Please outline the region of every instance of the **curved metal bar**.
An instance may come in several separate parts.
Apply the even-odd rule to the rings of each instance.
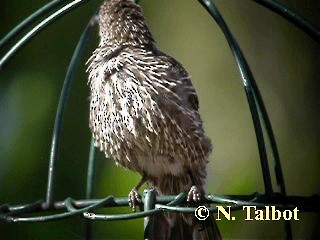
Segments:
[[[285,185],[281,165],[277,147],[271,124],[259,90],[254,79],[253,75],[245,58],[239,46],[227,26],[217,8],[211,0],[199,0],[202,4],[216,21],[222,30],[235,57],[242,77],[254,125],[259,150],[260,160],[265,188],[266,194],[271,194],[273,191],[270,172],[264,139],[259,116],[259,113],[257,109],[256,103],[258,104],[266,129],[268,137],[271,147],[275,163],[275,170],[277,182],[282,193],[286,195]],[[285,222],[285,230],[287,239],[292,239],[292,232],[290,222]]]
[[[161,211],[175,211],[190,212],[194,211],[194,208],[191,209],[183,207],[179,207],[178,205],[186,203],[185,193],[182,193],[176,196],[170,195],[156,197],[156,207],[155,211],[134,213],[118,215],[104,215],[89,213],[88,212],[101,207],[123,206],[128,207],[128,198],[116,198],[113,196],[109,196],[104,199],[78,200],[75,200],[68,198],[63,201],[55,203],[53,208],[49,209],[50,211],[67,209],[69,212],[44,216],[19,218],[11,215],[41,212],[47,211],[41,201],[26,205],[10,206],[6,203],[4,208],[1,208],[0,220],[4,221],[19,222],[39,222],[62,219],[83,213],[86,213],[84,218],[95,220],[115,220],[139,218],[149,216],[148,214],[155,214]],[[250,195],[207,195],[205,204],[210,203],[215,205],[207,208],[212,212],[217,212],[216,204],[223,205],[230,205],[232,211],[240,209],[244,206],[251,206],[253,205],[260,209],[264,208],[266,206],[275,206],[279,209],[284,210],[291,210],[297,207],[300,212],[311,212],[320,213],[319,200],[320,202],[320,196],[316,195],[307,197],[293,196],[286,196],[279,194],[267,195],[255,193]]]
[[[272,0],[252,0],[255,2],[265,7],[278,14],[292,23],[297,27],[299,28],[307,34],[317,42],[319,43],[320,41],[320,29],[316,27],[311,23],[293,11],[281,4],[276,1]]]
[[[280,188],[280,192],[285,195],[286,195],[286,190],[283,173],[280,158],[278,149],[276,141],[272,127],[271,122],[261,95],[257,85],[255,81],[252,82],[253,93],[254,91],[255,100],[257,101],[266,131],[270,145],[274,162],[274,169],[277,183]]]
[[[317,42],[320,42],[320,29],[315,26],[293,11],[289,9],[281,4],[275,1],[271,0],[252,0],[257,3],[271,10],[278,14],[282,17],[286,19],[306,33]],[[268,119],[265,122],[265,126],[269,134],[270,144],[273,151],[273,155],[275,163],[275,170],[277,182],[280,187],[281,193],[286,194],[286,190],[284,182],[284,177],[283,177],[281,164],[276,142],[270,122],[270,121],[266,112],[263,101],[261,101],[262,97],[261,97],[259,92],[257,92],[258,96],[257,99],[258,103],[261,107],[261,112],[263,119]],[[254,81],[253,85],[254,89],[257,89],[257,86]]]
[[[53,0],[45,5],[29,16],[17,25],[4,37],[0,40],[0,48],[17,35],[22,31],[30,24],[31,24],[37,20],[43,15],[50,11],[63,2],[62,0]]]
[[[265,144],[262,127],[260,121],[257,105],[255,101],[255,96],[254,91],[259,89],[253,89],[252,82],[254,82],[254,78],[241,50],[237,42],[230,31],[219,11],[215,5],[212,0],[199,0],[209,13],[215,20],[223,32],[226,38],[234,56],[236,60],[241,75],[249,106],[254,126],[259,152],[263,178],[264,182],[265,192],[270,195],[273,191],[271,178]]]
[[[53,203],[54,195],[53,190],[54,186],[55,174],[56,162],[60,139],[62,127],[62,123],[64,115],[64,111],[66,107],[68,99],[70,94],[72,81],[81,56],[83,52],[85,44],[88,40],[90,34],[93,27],[91,20],[82,35],[76,47],[68,68],[68,70],[64,82],[60,97],[55,119],[51,148],[48,175],[48,181],[46,199],[46,204],[49,208]]]
[[[0,59],[0,70],[7,61],[24,45],[35,35],[41,30],[52,22],[59,17],[68,12],[72,9],[89,0],[75,0],[68,4],[67,4],[63,7],[46,18],[33,28],[26,34]]]

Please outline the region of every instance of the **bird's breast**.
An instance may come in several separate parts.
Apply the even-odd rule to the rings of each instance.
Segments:
[[[147,62],[148,58],[144,61],[136,59],[133,55],[123,52],[117,57],[117,61],[111,59],[107,61],[97,57],[90,65],[90,126],[96,146],[108,156],[112,157],[116,162],[126,167],[139,172],[149,171],[151,175],[167,173],[172,175],[180,174],[185,166],[190,165],[199,159],[205,159],[210,149],[210,144],[204,136],[201,126],[201,121],[196,111],[188,108],[182,101],[179,93],[172,90],[178,88],[179,81],[173,81],[166,74],[169,64],[154,60]],[[145,52],[138,51],[139,55]]]
[[[159,133],[160,133],[160,128],[164,129],[164,117],[156,102],[146,87],[138,83],[134,77],[123,79],[121,74],[114,74],[106,81],[102,78],[95,78],[91,83],[90,112],[90,127],[93,133],[96,145],[107,154],[115,157],[116,161],[123,165],[133,163],[137,157],[134,157],[135,151],[146,152],[161,153]]]

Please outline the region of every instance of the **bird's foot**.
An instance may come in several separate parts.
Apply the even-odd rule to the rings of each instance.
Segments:
[[[187,202],[200,202],[202,197],[202,194],[196,185],[193,185],[190,189],[187,196]]]
[[[132,211],[135,212],[136,210],[136,205],[139,205],[141,202],[141,196],[138,192],[136,188],[133,188],[130,192],[128,198],[129,196],[129,205],[131,209],[132,207]]]

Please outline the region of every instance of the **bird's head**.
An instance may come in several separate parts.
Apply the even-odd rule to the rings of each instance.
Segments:
[[[100,29],[99,32],[102,44],[115,45],[133,45],[137,46],[144,45],[148,45],[154,42],[152,35],[148,27],[145,22],[142,10],[140,6],[136,4],[134,0],[106,0],[101,7],[99,14],[99,25]]]

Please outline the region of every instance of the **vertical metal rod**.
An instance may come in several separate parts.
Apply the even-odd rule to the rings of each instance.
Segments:
[[[48,180],[46,198],[46,204],[45,202],[46,207],[51,207],[53,203],[54,195],[55,171],[56,167],[58,148],[59,150],[60,139],[64,114],[69,96],[71,91],[71,86],[74,75],[79,63],[80,58],[84,50],[85,44],[88,40],[93,26],[90,22],[81,36],[79,41],[76,47],[68,68],[61,93],[55,119],[52,140],[48,173]]]
[[[144,192],[144,211],[146,211],[154,209],[156,200],[156,191],[153,189],[146,189]],[[154,216],[149,216],[144,218],[144,239],[147,240],[153,240],[155,239],[153,234],[154,232],[154,223],[153,219],[157,216],[156,215]]]
[[[94,183],[95,163],[95,152],[94,141],[92,138],[91,141],[89,154],[88,169],[87,176],[86,195],[86,199],[90,199],[93,198],[93,189]],[[93,222],[90,220],[86,220],[85,223],[85,239],[88,240],[92,240],[93,238]]]
[[[95,152],[94,141],[92,138],[91,141],[89,153],[88,169],[87,176],[86,194],[86,199],[91,199],[93,196],[94,177],[95,167]]]

